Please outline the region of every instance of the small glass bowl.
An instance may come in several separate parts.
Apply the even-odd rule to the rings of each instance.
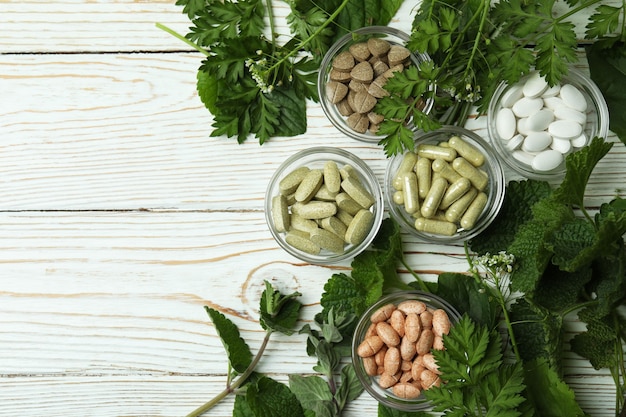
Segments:
[[[296,153],[283,162],[272,176],[267,188],[265,198],[265,215],[267,224],[272,235],[278,244],[286,251],[300,260],[313,264],[334,264],[354,257],[366,249],[374,239],[382,223],[384,211],[384,205],[381,187],[374,173],[364,161],[353,154],[342,149],[330,147],[314,147]],[[312,254],[291,245],[286,240],[287,233],[278,231],[272,213],[272,198],[280,194],[280,181],[297,168],[305,166],[311,169],[323,169],[327,161],[334,161],[339,169],[350,165],[364,187],[373,197],[374,203],[369,209],[373,216],[370,230],[361,242],[357,244],[345,243],[342,254],[324,249],[317,254]]]
[[[404,32],[387,26],[370,26],[358,29],[345,35],[336,42],[327,52],[322,61],[318,75],[317,85],[321,106],[326,116],[337,129],[350,138],[365,142],[374,143],[378,143],[382,138],[369,130],[364,133],[360,133],[352,129],[347,123],[347,117],[342,115],[337,105],[332,103],[327,94],[326,85],[330,80],[333,60],[338,55],[343,52],[348,50],[353,45],[364,42],[371,38],[376,38],[388,41],[391,45],[399,45],[403,46],[409,41],[410,36]],[[422,62],[430,61],[430,57],[426,54],[412,53],[409,57],[413,65],[419,66]],[[424,104],[423,113],[429,113],[433,106],[433,100],[429,97]]]
[[[506,183],[502,167],[494,150],[487,142],[474,132],[458,126],[446,125],[436,130],[425,132],[418,132],[415,137],[415,150],[421,145],[434,145],[447,141],[453,136],[458,136],[466,142],[478,149],[484,156],[484,163],[480,168],[487,173],[489,180],[484,191],[487,195],[487,202],[485,206],[474,225],[471,229],[465,229],[459,226],[454,234],[448,235],[438,234],[417,230],[415,224],[417,217],[407,212],[403,204],[399,204],[394,201],[394,180],[405,154],[398,154],[389,160],[385,176],[385,193],[390,215],[397,221],[404,230],[421,240],[433,243],[458,243],[471,239],[486,229],[496,217],[504,201]],[[420,209],[424,200],[420,199]]]
[[[414,300],[424,302],[428,308],[433,310],[442,309],[446,312],[451,323],[453,325],[462,318],[456,309],[443,299],[435,295],[420,291],[400,291],[389,294],[383,297],[370,307],[365,312],[360,318],[355,330],[352,342],[352,361],[357,376],[366,391],[376,400],[386,406],[405,411],[415,411],[427,409],[430,405],[429,401],[422,395],[415,399],[405,399],[394,395],[391,389],[385,389],[381,387],[378,382],[378,376],[371,376],[367,374],[363,360],[357,353],[358,347],[364,339],[367,332],[371,324],[371,315],[383,306],[391,303],[397,305],[404,301]]]
[[[585,136],[580,143],[571,141],[571,150],[562,154],[562,162],[554,168],[549,170],[535,170],[529,162],[520,160],[524,154],[519,154],[521,158],[515,158],[512,151],[507,148],[509,141],[504,139],[499,135],[496,123],[498,113],[504,106],[503,101],[510,106],[511,99],[506,97],[512,95],[515,89],[519,89],[534,73],[527,75],[514,85],[510,86],[505,82],[501,82],[496,89],[488,107],[487,124],[490,141],[501,159],[512,169],[517,173],[527,178],[547,181],[562,178],[566,172],[565,158],[568,154],[588,144],[592,138],[597,136],[606,139],[609,125],[609,114],[607,105],[600,90],[590,78],[574,68],[570,68],[567,75],[562,78],[560,85],[570,84],[580,91],[587,103],[586,120],[583,130]],[[544,101],[544,108],[548,108],[548,102]],[[520,118],[516,117],[515,121],[519,124]],[[521,132],[516,130],[515,135]]]

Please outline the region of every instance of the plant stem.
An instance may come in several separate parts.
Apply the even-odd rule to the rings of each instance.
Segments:
[[[204,55],[209,56],[209,52],[202,48],[200,46],[181,35],[176,32],[168,27],[160,23],[155,23],[156,27],[163,30],[173,36],[182,41]]]
[[[417,273],[409,266],[404,257],[403,255],[401,258],[401,263],[416,280],[423,291],[429,291],[427,286],[426,285],[421,279]]]
[[[463,74],[464,79],[467,79],[469,73],[472,69],[473,64],[475,55],[479,47],[480,40],[482,37],[485,23],[487,20],[489,9],[491,2],[488,0],[486,0],[481,3],[482,11],[481,15],[478,29],[472,46],[472,50],[469,58],[467,62],[465,70]]]
[[[272,71],[280,65],[285,61],[295,55],[311,41],[317,36],[331,23],[332,23],[342,10],[346,7],[350,0],[343,0],[341,4],[337,8],[321,26],[306,39],[303,41],[295,48],[286,55],[280,60],[267,69],[268,72]]]
[[[253,372],[261,358],[273,332],[271,330],[267,330],[261,345],[256,355],[247,368],[238,378],[233,384],[228,387],[215,397],[187,415],[186,417],[198,417],[208,411],[216,405],[228,395],[236,391],[247,379]]]

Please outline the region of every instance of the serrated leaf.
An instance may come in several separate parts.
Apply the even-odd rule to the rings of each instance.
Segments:
[[[350,276],[343,273],[338,273],[331,276],[324,286],[324,291],[322,294],[320,303],[323,309],[322,316],[326,316],[331,309],[338,311],[347,311],[359,315],[365,311],[366,307],[364,300],[362,289],[356,285],[355,280]]]
[[[529,361],[524,363],[526,394],[527,399],[533,404],[537,414],[543,417],[580,417],[585,415],[583,411],[576,401],[575,394],[571,389],[559,376],[556,370],[549,366],[545,360],[539,360],[535,361]]]
[[[287,386],[272,379],[267,377],[261,377],[257,383],[249,386],[246,392],[246,399],[251,409],[254,413],[255,417],[283,417],[287,416],[294,417],[304,417],[304,411],[300,403],[296,397]]]
[[[198,94],[202,102],[209,111],[210,112],[215,115],[219,112],[219,108],[216,104],[218,96],[218,80],[206,71],[199,70],[197,73],[197,88]]]
[[[314,375],[308,376],[304,376],[296,374],[289,374],[289,387],[304,409],[315,411],[316,403],[319,401],[332,401],[333,397],[328,384],[322,377]]]
[[[617,338],[615,331],[610,325],[608,316],[592,320],[587,323],[587,331],[575,335],[570,344],[572,351],[589,360],[591,364],[595,369],[610,368],[616,365],[616,347],[621,345]]]
[[[269,96],[271,100],[278,105],[280,112],[279,118],[280,122],[276,127],[275,136],[283,136],[287,137],[296,136],[305,133],[307,129],[306,106],[306,102],[300,98],[295,90],[286,88],[276,87]]]
[[[419,411],[407,411],[399,410],[394,408],[388,407],[379,402],[378,405],[378,417],[431,417],[430,413]]]
[[[251,363],[252,359],[252,355],[248,345],[241,337],[238,328],[233,322],[220,312],[210,307],[204,307],[214,325],[225,349],[227,354],[230,367],[239,373],[243,373]]]
[[[588,145],[578,151],[568,155],[566,158],[566,174],[561,184],[554,192],[553,196],[555,200],[563,204],[572,204],[580,207],[584,207],[584,194],[590,176],[597,163],[609,152],[613,145],[611,142],[605,142],[602,138],[596,137]]]
[[[232,417],[256,417],[254,413],[250,407],[247,401],[245,396],[241,395],[235,396]]]
[[[610,33],[615,33],[617,29],[622,9],[621,7],[617,7],[601,4],[596,9],[594,13],[590,17],[587,25],[585,34],[587,39],[598,38]]]
[[[266,289],[262,294],[260,302],[260,323],[264,330],[268,330],[277,331],[287,335],[291,335],[295,331],[294,328],[299,318],[299,315],[302,305],[296,298],[301,294],[296,292],[290,295],[285,296],[275,290],[271,293]],[[276,307],[272,310],[266,307],[273,304]],[[270,297],[276,300],[274,303],[267,301]]]

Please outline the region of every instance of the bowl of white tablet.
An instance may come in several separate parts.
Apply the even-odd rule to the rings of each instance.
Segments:
[[[597,136],[605,139],[608,133],[609,117],[607,105],[599,89],[591,79],[576,69],[570,69],[558,84],[550,85],[538,71],[533,71],[512,86],[503,81],[497,88],[490,103],[488,111],[488,131],[490,139],[497,153],[506,164],[518,173],[528,178],[546,180],[563,177],[565,170],[565,156],[582,148]]]

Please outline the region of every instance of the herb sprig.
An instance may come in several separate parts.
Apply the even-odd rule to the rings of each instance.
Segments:
[[[213,116],[211,137],[235,137],[241,144],[253,134],[261,145],[274,136],[294,136],[305,133],[307,128],[306,109],[307,100],[318,101],[317,86],[317,74],[323,55],[338,38],[349,31],[368,25],[387,25],[403,2],[399,0],[321,0],[313,2],[296,0],[288,1],[291,10],[286,19],[292,36],[284,39],[277,34],[272,0],[178,0],[176,4],[183,7],[183,11],[191,21],[190,32],[183,37],[162,25],[157,25],[204,54],[197,76],[197,89],[203,103]]]

